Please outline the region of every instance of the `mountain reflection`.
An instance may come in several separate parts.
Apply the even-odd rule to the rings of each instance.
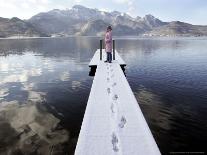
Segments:
[[[174,151],[181,151],[186,150],[199,151],[204,149],[203,144],[206,144],[207,135],[206,132],[206,126],[207,96],[207,62],[206,64],[207,56],[206,52],[207,46],[207,40],[204,38],[199,39],[193,38],[115,38],[116,42],[116,48],[127,64],[125,72],[130,85],[138,101],[144,115],[159,147],[164,154]],[[40,103],[45,103],[53,114],[59,118],[64,128],[67,128],[73,141],[78,137],[79,131],[82,121],[93,78],[88,64],[94,53],[99,47],[99,38],[91,37],[74,37],[69,38],[32,39],[12,40],[0,40],[0,108],[12,104],[27,104],[31,102]]]

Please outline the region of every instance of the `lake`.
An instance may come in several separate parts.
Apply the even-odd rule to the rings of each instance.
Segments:
[[[207,121],[206,117],[207,109],[207,38],[134,38],[116,38],[116,48],[127,64],[125,73],[131,87],[157,143],[162,153],[167,154],[171,152],[175,152],[206,151],[207,137]],[[29,101],[46,103],[53,114],[60,119],[63,126],[71,132],[71,138],[77,138],[79,133],[93,78],[89,74],[90,69],[87,65],[98,47],[100,38],[94,37],[70,37],[68,38],[55,38],[17,39],[0,40],[0,102],[1,106],[5,104],[13,102],[23,104]]]

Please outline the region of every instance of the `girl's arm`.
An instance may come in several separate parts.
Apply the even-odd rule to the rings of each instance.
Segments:
[[[112,40],[112,34],[113,33],[109,32],[109,41],[111,44]]]
[[[105,43],[109,43],[113,40],[112,39],[111,33],[107,33],[105,37]]]

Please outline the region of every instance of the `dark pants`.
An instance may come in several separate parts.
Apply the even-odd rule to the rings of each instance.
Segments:
[[[107,54],[107,61],[111,63],[112,59],[112,52],[106,52]]]

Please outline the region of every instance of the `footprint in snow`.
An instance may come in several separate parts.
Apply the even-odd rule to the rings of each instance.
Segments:
[[[107,91],[109,95],[111,92],[110,88],[107,88]]]
[[[115,81],[112,85],[112,87],[116,86],[117,84]]]
[[[112,140],[111,141],[113,146],[113,150],[116,152],[120,151],[119,150],[118,145],[118,139],[115,133],[113,131],[112,136]]]
[[[115,113],[114,109],[114,105],[115,104],[111,103],[111,109],[112,113]]]
[[[109,80],[111,79],[107,78],[107,82],[111,81]]]
[[[117,100],[118,99],[118,95],[116,93],[113,97],[113,100]]]
[[[122,115],[119,125],[119,127],[122,128],[125,126],[126,122],[126,118],[123,116]]]

